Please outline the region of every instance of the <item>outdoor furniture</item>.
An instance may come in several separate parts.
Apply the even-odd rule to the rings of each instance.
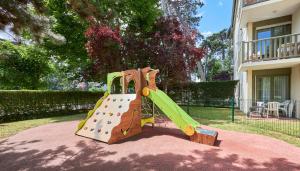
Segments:
[[[288,109],[291,102],[290,100],[287,100],[282,103],[280,103],[279,111],[280,110],[282,111],[282,115],[283,113],[286,117],[288,114]]]
[[[281,44],[279,48],[277,50],[278,56],[292,56],[290,55],[286,55],[289,54],[294,54],[296,49],[296,53],[299,54],[300,52],[300,44],[299,41],[295,47],[295,43],[289,43]],[[288,53],[286,54],[283,53]]]
[[[289,117],[291,118],[293,115],[294,108],[295,104],[295,100],[291,100],[288,110],[288,114],[287,112],[288,116]]]
[[[264,114],[265,103],[263,102],[256,102],[256,106],[251,106],[250,108],[249,117],[251,117],[253,115],[260,115],[262,118]]]
[[[267,108],[264,110],[266,110],[267,118],[269,117],[270,113],[272,113],[279,118],[279,109],[280,103],[278,102],[268,102],[267,104]]]

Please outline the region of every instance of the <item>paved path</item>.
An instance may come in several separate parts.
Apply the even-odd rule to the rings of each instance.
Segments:
[[[218,147],[214,147],[195,143],[188,141],[186,136],[185,136],[169,122],[164,123],[155,128],[147,127],[143,128],[143,133],[126,141],[117,144],[109,145],[74,135],[74,131],[78,122],[73,120],[72,122],[56,123],[29,129],[7,139],[0,141],[0,171],[12,170],[165,170],[228,170],[268,170],[275,171],[300,170],[300,148],[295,147],[279,140],[263,136],[218,130],[220,142]]]

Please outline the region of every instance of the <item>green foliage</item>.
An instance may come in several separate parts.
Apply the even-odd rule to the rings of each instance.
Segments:
[[[234,90],[238,81],[212,81],[210,82],[189,83],[185,84],[175,84],[169,87],[170,92],[169,90],[168,94],[174,99],[178,99],[182,98],[183,94],[181,93],[185,92],[188,92],[190,100],[199,101],[209,99],[223,99],[221,100],[228,99],[234,96]]]
[[[73,10],[80,16],[85,19],[89,19],[91,21],[114,28],[114,27],[123,25],[124,31],[127,27],[133,30],[140,32],[150,31],[157,17],[161,15],[161,13],[158,7],[158,0],[141,0],[137,1],[129,0],[100,0],[102,1],[96,0],[68,0]]]
[[[0,89],[35,89],[43,87],[44,83],[42,79],[49,71],[49,67],[47,61],[47,56],[45,52],[40,48],[36,46],[15,45],[10,42],[6,41],[0,41]]]
[[[4,122],[20,120],[36,118],[40,118],[48,116],[53,116],[61,114],[67,114],[85,111],[92,108],[100,97],[103,95],[103,92],[97,92],[75,91],[0,91],[0,122]]]
[[[205,66],[206,80],[210,81],[217,80],[230,80],[230,78],[233,72],[232,67],[231,68],[233,55],[231,47],[231,40],[229,37],[226,29],[224,29],[219,32],[215,33],[210,36],[206,37],[203,41],[201,46],[207,49],[207,54],[205,60]]]
[[[67,84],[73,80],[77,79],[81,79],[84,75],[85,70],[89,67],[90,61],[87,55],[85,48],[85,44],[86,40],[84,36],[84,33],[87,27],[87,22],[81,18],[69,8],[68,9],[67,0],[48,0],[45,6],[47,9],[47,14],[52,20],[51,29],[53,32],[64,36],[65,40],[64,44],[58,44],[54,42],[49,39],[44,39],[42,45],[52,59],[51,60],[53,72],[48,79],[52,87],[56,85],[56,81],[59,82],[63,82]],[[50,80],[56,80],[54,83]]]

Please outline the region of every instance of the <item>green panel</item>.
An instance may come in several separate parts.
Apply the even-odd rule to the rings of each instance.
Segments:
[[[195,128],[195,129],[200,126],[200,124],[192,118],[181,108],[169,97],[162,91],[158,89],[155,91],[150,89],[150,93],[148,97],[165,113],[167,117],[171,119],[176,125],[176,126],[184,132],[184,128],[185,128],[190,125],[191,126]]]
[[[107,90],[110,94],[111,93],[111,89],[112,83],[115,78],[120,77],[122,76],[122,72],[112,72],[114,73],[109,73],[107,76]]]

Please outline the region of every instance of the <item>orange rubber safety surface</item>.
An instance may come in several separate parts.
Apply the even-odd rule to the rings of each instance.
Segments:
[[[25,170],[182,170],[186,171],[193,170],[253,170],[257,171],[270,170],[275,171],[300,170],[300,149],[292,145],[276,139],[260,135],[240,133],[205,127],[204,128],[219,131],[218,146],[210,146],[192,142],[181,131],[176,128],[174,124],[168,121],[159,122],[155,127],[145,126],[141,134],[121,141],[115,144],[110,145],[97,141],[74,135],[74,131],[79,121],[70,121],[72,122],[56,123],[50,124],[26,130],[5,140],[0,140],[0,171]]]

